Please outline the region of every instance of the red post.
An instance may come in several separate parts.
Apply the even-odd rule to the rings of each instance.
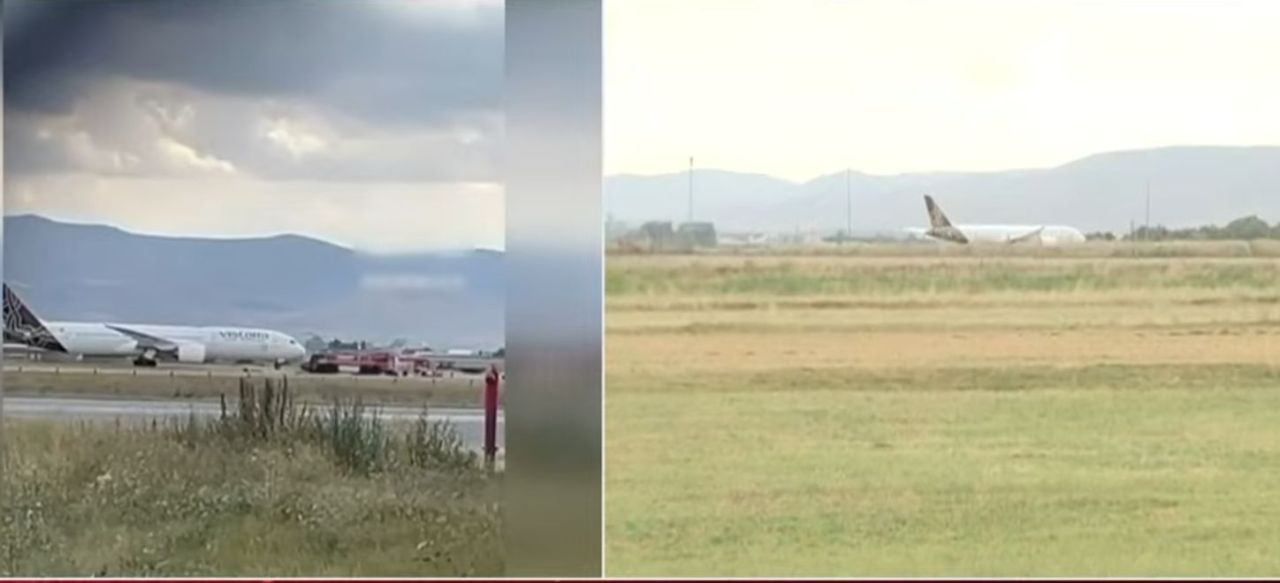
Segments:
[[[497,451],[496,436],[498,398],[500,378],[496,366],[492,365],[485,377],[484,408],[484,454],[487,465],[492,469]]]

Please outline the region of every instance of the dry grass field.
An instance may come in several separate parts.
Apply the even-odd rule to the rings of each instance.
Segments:
[[[606,276],[606,494],[607,564],[609,575],[963,575],[984,576],[1153,575],[1280,575],[1280,496],[1280,325],[1280,254],[1268,243],[1183,243],[1164,245],[1088,245],[1075,248],[854,247],[790,253],[610,256]]]
[[[501,475],[485,471],[448,426],[421,420],[407,427],[385,424],[357,405],[338,403],[315,411],[268,398],[250,416],[243,407],[225,418],[158,421],[150,425],[7,419],[0,460],[0,576],[331,576],[437,576],[496,575],[503,571],[499,506]]]

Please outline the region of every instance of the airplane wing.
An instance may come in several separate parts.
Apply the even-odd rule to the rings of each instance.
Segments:
[[[157,353],[162,353],[175,358],[180,362],[205,362],[207,354],[207,347],[199,342],[175,341],[121,326],[106,324],[107,328],[130,337],[135,340],[138,348],[144,351],[153,350]]]
[[[906,227],[901,229],[902,235],[907,239],[928,239],[932,241],[933,237],[930,237],[928,228],[917,227]]]
[[[1045,227],[1042,226],[1026,234],[1010,238],[1008,243],[1018,243],[1030,241],[1038,238]]]
[[[177,350],[178,344],[173,341],[127,328],[114,325],[108,324],[105,326],[112,330],[130,337],[136,341],[139,348],[169,352]]]

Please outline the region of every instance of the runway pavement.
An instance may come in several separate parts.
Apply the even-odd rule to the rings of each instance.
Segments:
[[[145,422],[153,419],[180,418],[190,415],[209,416],[219,415],[220,407],[217,401],[160,399],[100,399],[76,397],[39,397],[5,396],[3,400],[3,414],[7,418],[101,421],[124,421]],[[483,411],[479,409],[447,408],[430,408],[428,412],[428,420],[451,423],[468,447],[478,451],[483,447]],[[418,418],[423,409],[403,406],[373,406],[370,410],[386,420],[394,422],[412,421]],[[505,450],[505,416],[499,411],[497,435],[500,452]]]
[[[253,366],[209,365],[175,365],[154,368],[132,367],[111,364],[105,365],[97,365],[89,363],[67,362],[4,362],[3,372],[15,373],[19,372],[38,373],[122,375],[141,376],[199,376],[238,377],[247,375],[254,376],[279,376],[286,373],[298,373],[298,371],[280,370]]]
[[[75,362],[54,362],[5,360],[2,370],[7,373],[30,373],[108,375],[165,377],[277,377],[286,375],[295,378],[331,379],[358,378],[362,382],[394,381],[401,382],[431,382],[431,377],[398,377],[386,375],[356,375],[348,373],[322,374],[307,373],[295,367],[277,369],[256,365],[200,364],[166,363],[158,367],[136,367],[114,363]],[[460,373],[446,374],[436,380],[454,380],[483,379],[482,375]]]

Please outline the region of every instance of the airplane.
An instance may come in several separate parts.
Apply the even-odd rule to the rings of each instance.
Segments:
[[[1084,242],[1086,239],[1082,232],[1072,227],[1056,225],[953,225],[930,195],[923,195],[930,221],[930,229],[907,229],[913,234],[961,244],[978,243],[1036,243],[1052,245]]]
[[[79,357],[133,357],[135,366],[155,367],[160,359],[186,363],[204,363],[218,361],[270,362],[278,367],[288,362],[303,359],[306,351],[297,340],[286,334],[274,330],[217,326],[185,326],[105,323],[99,322],[42,322],[5,283],[3,287],[4,344],[7,351],[17,344],[48,352],[57,352]]]

